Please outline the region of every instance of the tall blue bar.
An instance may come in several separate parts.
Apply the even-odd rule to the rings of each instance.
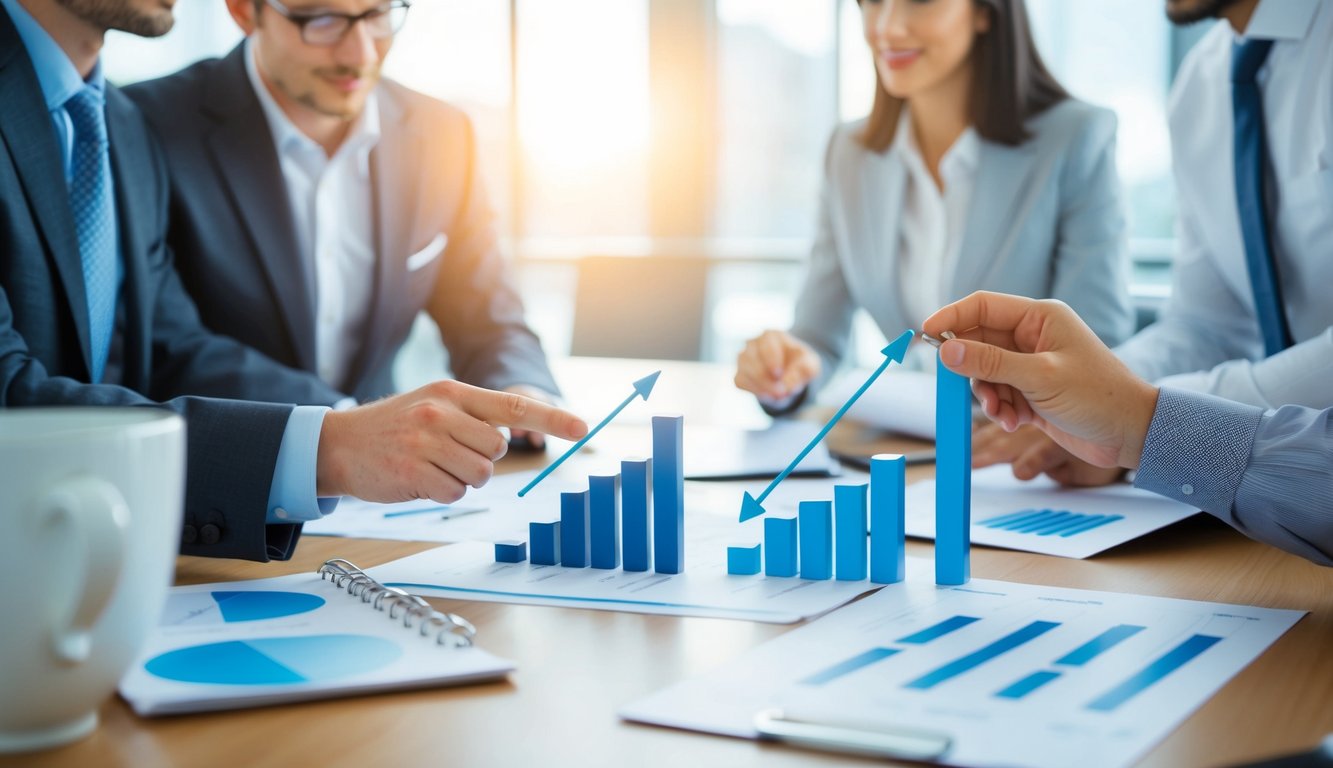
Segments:
[[[927,690],[976,668],[1018,647],[1059,626],[1059,622],[1035,621],[1001,638],[980,649],[935,669],[928,673],[905,684],[907,689]]]
[[[804,579],[813,580],[826,580],[832,578],[832,569],[833,543],[832,539],[833,511],[833,502],[817,500],[813,501],[801,501],[798,508],[799,554],[800,577]]]
[[[560,561],[563,566],[580,568],[588,566],[588,556],[590,548],[589,511],[589,495],[587,491],[561,493],[561,516]]]
[[[556,565],[560,564],[561,537],[560,533],[561,525],[560,520],[546,523],[531,522],[529,526],[530,537],[530,562],[535,565]]]
[[[867,578],[868,488],[866,484],[841,484],[834,487],[835,567],[836,579],[842,581],[861,581]]]
[[[762,547],[764,554],[764,571],[767,576],[778,577],[793,577],[797,575],[798,555],[798,518],[786,518],[766,517],[764,521],[764,541]]]
[[[1134,675],[1089,703],[1086,708],[1096,711],[1112,711],[1118,707],[1160,681],[1217,643],[1223,641],[1220,637],[1196,634],[1187,639]]]
[[[871,458],[869,498],[870,510],[870,578],[873,583],[888,584],[901,582],[905,577],[905,457],[898,454],[879,454]]]
[[[621,477],[617,474],[589,476],[590,560],[591,567],[599,569],[614,569],[619,567],[621,558],[620,535],[620,500],[619,496]]]
[[[683,572],[684,528],[683,420],[683,416],[653,416],[652,421],[653,459],[652,470],[654,569],[657,573],[675,574]]]
[[[634,572],[648,571],[651,566],[651,547],[652,535],[650,522],[651,471],[652,459],[629,459],[621,462],[622,533],[623,551],[623,570]]]
[[[937,358],[936,447],[936,527],[935,554],[936,580],[939,585],[962,585],[970,579],[970,517],[972,410],[972,397],[968,378],[949,371]]]

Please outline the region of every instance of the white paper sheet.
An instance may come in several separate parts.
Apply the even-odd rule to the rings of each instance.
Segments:
[[[300,574],[269,579],[176,587],[170,591],[160,624],[120,684],[120,693],[139,715],[148,716],[240,708],[398,689],[444,686],[503,677],[514,665],[477,647],[457,648],[438,645],[434,635],[423,637],[416,628],[403,626],[401,611],[395,618],[313,574]]]
[[[675,685],[621,709],[628,720],[755,739],[754,714],[777,706],[790,717],[819,722],[856,722],[869,729],[889,727],[948,733],[954,744],[941,763],[971,766],[1124,766],[1134,762],[1296,623],[1305,612],[1018,584],[977,579],[962,587],[938,588],[932,583],[930,561],[911,558],[908,579],[773,640],[696,679]],[[931,638],[927,629],[945,622],[960,628]],[[1017,682],[1038,676],[1047,681],[1025,693]]]
[[[852,406],[846,414],[847,418],[888,431],[931,440],[935,439],[935,374],[892,366]],[[864,383],[870,371],[857,369],[842,372],[833,379],[817,397],[818,403],[835,407],[841,406]]]
[[[1062,488],[1046,477],[1027,482],[1015,479],[1008,464],[975,471],[972,476],[971,537],[972,543],[1072,558],[1086,558],[1196,514],[1198,509],[1124,484],[1086,489]],[[933,540],[935,533],[934,505],[935,481],[931,479],[912,484],[907,490],[907,535]],[[1055,515],[1067,511],[1065,526]],[[1012,526],[1027,527],[1027,531],[1013,530]],[[1008,530],[993,526],[1006,524],[1012,527]]]

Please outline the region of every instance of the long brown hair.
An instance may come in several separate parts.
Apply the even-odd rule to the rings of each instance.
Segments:
[[[971,123],[982,138],[1010,146],[1020,145],[1030,137],[1026,124],[1027,120],[1070,96],[1047,68],[1035,46],[1024,0],[972,0],[977,6],[990,14],[990,29],[977,37],[970,55],[973,69],[969,108]],[[884,152],[892,143],[904,100],[889,94],[876,70],[876,89],[873,106],[859,141],[871,151]]]

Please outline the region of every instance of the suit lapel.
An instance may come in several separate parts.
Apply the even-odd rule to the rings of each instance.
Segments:
[[[243,43],[231,52],[208,85],[203,108],[219,122],[207,140],[218,178],[227,186],[241,222],[267,276],[274,303],[283,320],[302,369],[315,370],[315,272],[299,248],[294,221],[279,160],[266,119],[245,71],[246,50]]]
[[[163,223],[159,213],[153,210],[155,202],[147,193],[160,188],[154,177],[153,151],[145,141],[146,135],[142,130],[134,130],[135,109],[119,90],[108,86],[106,109],[121,251],[125,266],[124,289],[119,300],[126,302],[125,326],[122,340],[124,352],[123,372],[125,386],[147,392],[149,381],[151,332],[153,311],[147,256],[154,239],[162,237],[163,233],[153,231],[153,225]]]
[[[958,300],[974,286],[987,285],[986,276],[993,267],[1003,261],[999,256],[1013,245],[1004,238],[1016,230],[1015,223],[1019,221],[1019,211],[1026,197],[1023,193],[1034,168],[1034,140],[1014,148],[982,140],[973,194],[970,202],[966,226],[947,301]]]
[[[85,366],[91,372],[87,300],[73,216],[70,208],[61,152],[36,74],[23,44],[6,13],[0,8],[0,106],[0,132],[4,137],[32,212],[52,259],[70,306]]]

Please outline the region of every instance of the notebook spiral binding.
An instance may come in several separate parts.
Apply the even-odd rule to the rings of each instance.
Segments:
[[[360,598],[363,603],[370,603],[376,611],[387,611],[389,619],[398,619],[400,610],[404,627],[418,626],[421,637],[428,637],[435,631],[436,644],[454,647],[471,647],[477,631],[469,621],[454,613],[443,613],[436,610],[424,599],[400,589],[382,585],[349,561],[342,559],[333,559],[325,562],[319,569],[320,576],[352,595]]]

